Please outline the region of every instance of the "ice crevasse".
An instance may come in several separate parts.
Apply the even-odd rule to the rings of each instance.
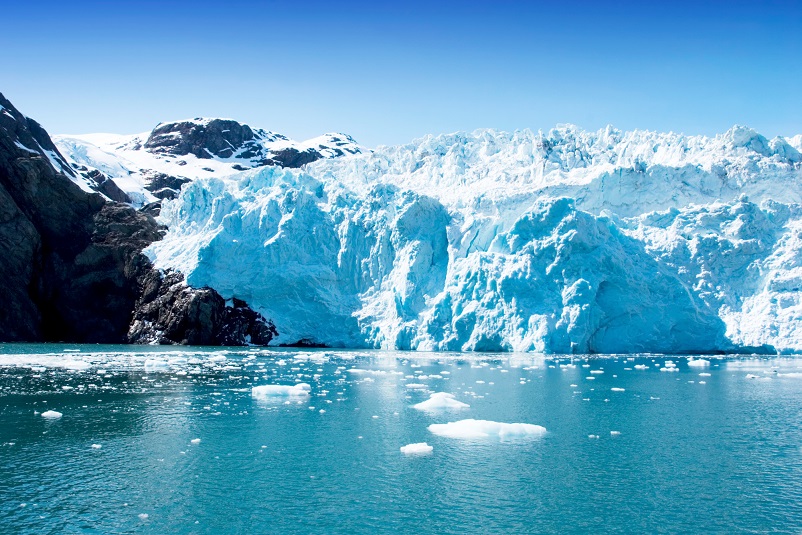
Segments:
[[[183,271],[190,285],[213,287],[225,297],[244,299],[278,326],[278,343],[306,342],[334,346],[467,351],[533,351],[555,353],[701,352],[769,348],[785,351],[802,351],[802,158],[799,152],[802,137],[769,140],[749,129],[738,126],[715,138],[607,130],[589,132],[562,126],[548,133],[483,131],[422,138],[402,147],[381,147],[370,153],[316,162],[299,171],[265,167],[226,177],[198,180],[185,186],[178,198],[164,203],[161,217],[170,232],[146,251],[158,266]]]

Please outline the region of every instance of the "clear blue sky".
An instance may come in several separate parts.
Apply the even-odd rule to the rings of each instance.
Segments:
[[[610,123],[623,130],[636,128],[708,134],[724,131],[735,123],[750,125],[768,136],[802,134],[802,0],[754,2],[733,1],[609,2],[570,1],[536,2],[394,2],[302,1],[270,2],[228,1],[34,1],[5,3],[0,34],[0,90],[28,115],[40,121],[51,133],[136,132],[149,130],[160,121],[199,116],[225,116],[302,139],[328,131],[345,131],[367,146],[403,143],[421,135],[487,127],[508,130],[523,128],[546,129],[566,121],[592,130]]]

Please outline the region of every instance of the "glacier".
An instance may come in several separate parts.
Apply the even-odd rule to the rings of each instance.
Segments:
[[[184,186],[176,199],[164,201],[160,218],[170,232],[145,251],[158,267],[185,272],[189,285],[212,287],[225,297],[244,299],[278,326],[277,343],[445,351],[529,351],[551,353],[686,353],[802,350],[802,136],[769,140],[746,126],[712,137],[607,129],[589,133],[569,124],[544,133],[526,130],[509,133],[486,130],[421,138],[409,144],[313,162],[298,170],[267,166],[223,177],[200,178]]]

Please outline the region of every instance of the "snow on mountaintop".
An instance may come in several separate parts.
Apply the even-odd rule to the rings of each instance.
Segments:
[[[212,286],[224,296],[245,299],[278,326],[280,343],[313,342],[336,346],[361,346],[429,350],[502,350],[560,352],[687,352],[726,351],[765,346],[802,351],[802,268],[802,165],[799,151],[782,137],[770,140],[742,126],[715,137],[619,131],[609,128],[594,133],[563,125],[547,133],[481,131],[426,137],[400,147],[385,147],[344,159],[320,160],[299,171],[264,168],[221,179],[203,179],[185,187],[178,199],[165,203],[161,220],[171,228],[163,241],[153,244],[147,252],[159,267],[181,269],[191,286]]]
[[[97,134],[53,136],[54,140],[74,168],[89,172],[98,172],[110,178],[126,192],[134,204],[141,205],[160,199],[174,197],[183,184],[199,178],[218,177],[265,165],[299,167],[316,160],[360,153],[366,151],[348,135],[336,133],[327,134],[302,142],[293,141],[284,135],[251,127],[230,119],[210,118],[197,118],[161,123],[150,132],[134,135]]]

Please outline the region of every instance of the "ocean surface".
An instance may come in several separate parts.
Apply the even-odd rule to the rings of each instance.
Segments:
[[[436,354],[369,351],[292,350],[0,344],[0,532],[5,534],[414,533],[764,533],[802,533],[802,360],[783,357],[667,357],[651,355],[623,357],[547,357],[524,354]],[[514,427],[469,423],[461,429],[492,431],[486,436],[450,436],[432,432],[428,426],[467,419],[543,426],[547,431],[527,434]],[[426,410],[414,407],[439,391],[470,407]],[[399,450],[406,445],[425,442],[433,451],[410,455]],[[261,389],[253,387],[307,383],[310,388]]]

